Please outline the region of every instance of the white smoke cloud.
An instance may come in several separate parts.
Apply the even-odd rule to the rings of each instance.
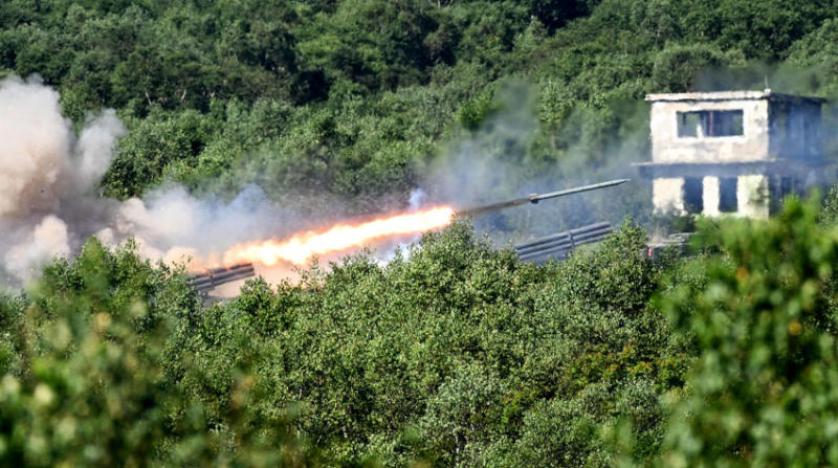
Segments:
[[[68,122],[62,117],[56,92],[35,82],[26,83],[18,79],[12,78],[3,81],[0,87],[0,217],[26,216],[34,212],[56,210],[57,194],[64,182],[61,176],[67,169],[66,156],[71,146],[71,135]]]
[[[107,244],[117,243],[127,236],[132,236],[138,241],[140,254],[146,257],[168,261],[186,261],[199,268],[203,260],[213,261],[220,253],[234,244],[258,238],[272,237],[288,229],[281,221],[296,218],[289,210],[280,210],[269,201],[261,190],[254,186],[248,187],[230,202],[212,199],[197,199],[180,186],[170,186],[152,192],[143,200],[133,198],[122,203],[115,212],[110,226],[96,234],[98,238]]]
[[[126,131],[120,120],[118,119],[114,110],[110,109],[105,111],[98,117],[90,122],[82,132],[76,146],[78,156],[77,167],[74,172],[76,178],[75,182],[79,188],[86,189],[94,187],[106,173],[112,159],[116,139],[124,135]]]
[[[15,77],[0,81],[0,262],[0,282],[22,284],[38,276],[44,265],[54,258],[71,256],[88,237],[95,236],[105,245],[116,246],[131,238],[135,240],[140,256],[166,262],[188,262],[195,268],[207,266],[220,256],[221,252],[235,243],[278,235],[302,226],[288,221],[304,218],[289,210],[281,210],[269,202],[262,191],[255,187],[246,188],[233,200],[197,199],[180,186],[169,186],[153,191],[142,200],[135,198],[122,202],[98,196],[98,187],[112,160],[117,140],[127,132],[113,110],[107,110],[90,118],[77,137],[69,120],[62,116],[58,92],[44,85],[37,77],[25,81]]]
[[[61,113],[58,93],[40,83],[37,78],[26,81],[14,77],[0,81],[0,244],[6,252],[3,256],[5,272],[22,281],[32,278],[51,257],[70,255],[77,233],[67,224],[66,215],[84,214],[85,224],[96,221],[107,209],[108,203],[96,201],[92,194],[95,185],[107,169],[116,139],[126,131],[111,110],[90,121],[77,140],[69,122]]]
[[[6,254],[4,259],[7,270],[18,278],[25,279],[31,276],[34,269],[39,269],[55,257],[67,257],[70,253],[68,232],[66,224],[54,215],[48,215],[18,244],[13,246]]]

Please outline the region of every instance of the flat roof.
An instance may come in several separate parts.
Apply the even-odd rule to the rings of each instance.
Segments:
[[[647,94],[645,100],[649,102],[696,102],[719,101],[746,100],[773,100],[796,101],[807,101],[817,103],[822,103],[827,100],[819,97],[801,96],[778,93],[766,88],[765,90],[748,90],[701,92],[673,93],[667,93]]]

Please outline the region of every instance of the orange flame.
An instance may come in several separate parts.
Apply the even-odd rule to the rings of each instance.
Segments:
[[[406,235],[420,233],[447,226],[453,219],[455,210],[448,206],[441,206],[409,213],[393,215],[355,224],[341,223],[324,230],[303,232],[284,240],[255,241],[234,246],[225,253],[223,263],[228,265],[243,262],[256,262],[270,267],[283,261],[302,266],[312,256],[346,251],[366,245],[371,242],[395,238]]]

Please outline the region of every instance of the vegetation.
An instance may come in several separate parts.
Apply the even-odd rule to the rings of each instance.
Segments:
[[[105,193],[121,198],[139,194],[169,178],[197,189],[233,194],[246,183],[257,182],[273,197],[328,194],[352,200],[360,212],[377,208],[383,195],[404,199],[430,163],[446,156],[439,143],[452,141],[480,127],[505,107],[504,89],[514,82],[529,82],[536,122],[531,137],[514,146],[503,140],[484,149],[526,169],[526,175],[605,164],[617,154],[645,154],[647,142],[642,100],[646,92],[770,84],[785,90],[832,96],[838,91],[836,52],[838,5],[834,0],[752,1],[527,0],[513,1],[412,0],[393,2],[362,0],[298,2],[225,1],[7,0],[0,8],[0,73],[37,74],[61,91],[65,113],[79,123],[88,111],[115,107],[130,129],[104,185]]]
[[[253,279],[235,300],[203,309],[179,272],[139,261],[130,247],[111,253],[92,240],[76,260],[54,262],[36,291],[2,301],[2,383],[0,387],[0,455],[4,460],[32,465],[143,463],[180,465],[212,462],[252,465],[297,464],[406,464],[421,461],[441,466],[610,465],[623,462],[684,465],[832,463],[838,455],[834,442],[836,338],[833,265],[838,254],[838,233],[832,223],[818,221],[817,206],[792,200],[779,218],[768,222],[731,221],[701,227],[703,252],[687,259],[645,257],[643,231],[630,224],[597,248],[543,268],[520,262],[511,251],[495,250],[463,224],[425,238],[417,252],[382,266],[362,254],[324,271],[314,266],[300,284],[274,287]]]
[[[7,465],[430,465],[438,466],[803,465],[838,463],[835,422],[838,352],[834,266],[838,257],[838,195],[833,192],[821,210],[814,201],[790,200],[779,217],[766,222],[701,222],[693,257],[650,260],[644,255],[645,231],[628,221],[615,237],[564,262],[538,266],[520,262],[510,250],[496,250],[464,224],[425,237],[416,250],[383,266],[364,255],[306,270],[301,283],[272,286],[255,279],[231,302],[204,307],[179,270],[142,261],[131,246],[111,252],[92,239],[75,259],[54,261],[35,290],[0,298],[0,459]],[[608,166],[608,155],[646,151],[644,109],[637,104],[646,92],[757,84],[834,97],[838,89],[838,4],[833,0],[698,1],[578,0],[387,2],[364,0],[293,2],[227,1],[7,0],[0,7],[0,74],[38,75],[61,91],[65,113],[80,125],[90,110],[113,106],[130,129],[103,184],[104,193],[121,199],[143,193],[170,179],[195,190],[229,195],[256,181],[271,197],[295,200],[351,199],[357,211],[369,211],[385,200],[403,200],[429,167],[448,157],[448,143],[489,134],[481,150],[524,168],[522,175]],[[535,120],[526,139],[493,130],[523,81]]]

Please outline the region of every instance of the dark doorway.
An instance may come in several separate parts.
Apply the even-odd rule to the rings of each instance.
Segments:
[[[684,203],[684,207],[687,213],[692,214],[700,214],[703,210],[703,179],[701,178],[688,177],[684,179],[683,197]]]
[[[719,181],[719,212],[728,213],[736,212],[738,209],[738,199],[737,195],[738,183],[737,184],[738,178],[734,177],[727,178],[721,178]]]

